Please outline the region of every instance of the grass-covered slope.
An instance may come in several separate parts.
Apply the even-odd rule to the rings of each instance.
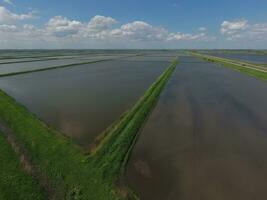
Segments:
[[[93,151],[92,153],[97,161],[99,168],[103,169],[104,176],[107,178],[113,179],[119,176],[119,174],[124,167],[128,159],[128,157],[133,147],[138,136],[138,131],[143,125],[158,99],[159,96],[164,86],[171,75],[175,69],[178,61],[174,61],[146,92],[143,97],[139,100],[133,108],[123,115],[121,119],[118,123],[113,125],[106,133],[106,135],[98,145]]]
[[[31,176],[26,173],[23,169],[18,157],[15,153],[5,137],[1,131],[0,134],[0,200],[27,200],[31,199],[38,200],[44,199],[44,198],[40,189],[36,182],[32,178]]]
[[[266,67],[259,66],[254,64],[252,64],[245,62],[229,59],[217,57],[218,56],[211,56],[209,55],[192,52],[189,52],[189,54],[194,56],[199,57],[210,62],[214,62],[221,63],[223,66],[228,67],[241,72],[244,73],[249,74],[247,75],[253,76],[259,79],[267,81],[267,71]]]
[[[16,135],[17,139],[24,147],[28,151],[28,155],[30,155],[33,166],[38,169],[38,177],[40,183],[51,196],[51,198],[58,199],[116,199],[114,195],[112,195],[112,188],[110,184],[105,182],[95,171],[96,170],[91,164],[90,160],[87,155],[83,154],[79,148],[71,143],[68,139],[51,129],[29,112],[22,106],[17,103],[10,97],[0,91],[0,118],[13,130]]]
[[[45,191],[49,194],[49,198],[54,199],[85,199],[96,200],[120,199],[117,194],[115,188],[120,169],[123,168],[136,139],[138,131],[145,121],[154,106],[161,91],[175,68],[177,62],[175,60],[148,90],[135,106],[119,119],[100,142],[95,152],[91,155],[87,155],[77,146],[57,132],[48,127],[41,121],[24,107],[0,90],[0,118],[7,126],[13,130],[17,140],[26,150],[35,169],[37,178]]]

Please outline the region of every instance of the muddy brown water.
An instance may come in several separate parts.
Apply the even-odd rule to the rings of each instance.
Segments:
[[[267,94],[267,83],[230,69],[221,67],[217,64],[204,62],[195,58],[183,57],[175,72],[163,92],[157,105],[141,133],[128,164],[124,182],[131,188],[144,200],[251,200],[255,199],[262,200],[267,198]]]
[[[169,61],[155,61],[149,58],[147,60],[139,61],[123,60],[109,61],[78,66],[71,68],[60,69],[0,78],[0,88],[16,99],[16,100],[24,105],[31,111],[50,125],[72,138],[79,144],[86,147],[94,140],[96,136],[106,129],[111,123],[118,119],[120,115],[132,106],[143,94],[146,90],[164,70],[169,65]]]

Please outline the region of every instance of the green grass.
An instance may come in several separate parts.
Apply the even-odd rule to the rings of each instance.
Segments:
[[[190,55],[196,56],[201,58],[210,62],[216,62],[221,64],[224,66],[238,71],[244,73],[262,80],[267,81],[267,70],[265,73],[264,71],[261,67],[260,69],[259,66],[243,62],[230,59],[226,59],[218,57],[206,55],[205,54],[195,53],[190,52]],[[251,69],[254,68],[256,69]]]
[[[35,181],[24,171],[20,163],[19,158],[14,152],[11,146],[7,141],[3,134],[0,131],[0,162],[1,160],[0,167],[0,199],[3,200],[30,200],[28,199],[40,200],[44,199],[41,191],[39,187]]]
[[[113,186],[105,181],[95,172],[98,170],[93,167],[88,156],[83,153],[80,148],[64,137],[60,134],[51,129],[29,112],[22,106],[18,104],[11,98],[2,92],[0,92],[0,118],[8,124],[11,129],[16,133],[17,140],[24,146],[31,158],[32,163],[39,171],[38,178],[45,186],[49,191],[49,188],[55,188],[52,192],[51,196],[55,199],[88,199],[89,197],[92,199],[116,199],[115,195],[112,194]]]
[[[153,108],[164,86],[171,75],[175,69],[178,61],[174,61],[171,65],[157,80],[147,91],[144,95],[129,112],[125,114],[117,124],[113,125],[106,135],[100,143],[93,152],[93,154],[99,165],[99,168],[103,168],[103,171],[105,178],[113,179],[118,176],[125,166],[127,162],[130,153],[133,147],[138,136],[138,132],[146,120],[149,114]]]
[[[121,171],[125,166],[131,151],[138,136],[138,131],[143,125],[145,121],[155,104],[162,89],[176,67],[177,61],[174,61],[148,90],[135,106],[122,116],[107,132],[99,142],[94,154],[89,155],[84,153],[79,147],[75,145],[67,138],[47,126],[24,107],[0,90],[0,119],[6,123],[13,131],[16,134],[17,140],[27,151],[30,156],[33,165],[38,171],[37,177],[42,185],[44,185],[46,190],[51,192],[51,197],[55,199],[98,199],[96,200],[120,199],[117,193],[118,189],[116,183],[119,177]]]

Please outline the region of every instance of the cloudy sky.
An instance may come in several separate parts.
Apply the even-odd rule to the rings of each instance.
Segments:
[[[267,49],[267,0],[202,0],[200,1],[192,0],[99,0],[0,0],[0,49],[11,48],[263,48]]]

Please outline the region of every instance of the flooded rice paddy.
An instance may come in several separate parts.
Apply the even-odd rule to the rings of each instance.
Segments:
[[[55,67],[53,66],[72,64],[81,62],[80,60],[76,59],[63,59],[61,60],[52,60],[40,61],[30,62],[16,63],[4,64],[0,64],[0,75],[6,74],[9,73],[20,72],[29,70],[42,69],[49,67]]]
[[[266,187],[267,183],[267,113],[267,86],[265,82],[214,63],[209,63],[199,59],[188,56],[182,51],[157,51],[89,50],[81,51],[75,50],[41,51],[13,51],[0,51],[0,62],[13,61],[19,61],[43,58],[59,58],[53,60],[6,64],[0,64],[0,74],[87,61],[114,58],[114,60],[82,65],[66,68],[0,78],[0,89],[6,92],[48,124],[70,137],[76,142],[86,148],[91,144],[94,139],[123,113],[133,105],[170,63],[172,59],[178,56],[179,62],[177,68],[160,97],[159,101],[140,133],[139,138],[132,152],[123,180],[142,200],[178,200],[212,200],[216,199],[238,200],[265,199],[267,195]],[[261,63],[267,63],[264,57],[257,55],[240,55],[227,53],[228,58],[244,60]]]
[[[207,200],[222,199],[233,200],[240,199],[244,200],[259,199],[264,199],[267,195],[266,187],[267,183],[267,159],[266,155],[267,149],[267,84],[254,78],[220,66],[216,64],[209,63],[190,57],[182,57],[176,70],[160,98],[159,102],[141,133],[129,162],[125,177],[126,184],[140,195],[141,199],[168,200]]]
[[[100,55],[80,56],[75,56],[67,58],[64,55],[63,59],[62,57],[59,57],[45,58],[49,60],[37,60],[37,61],[25,59],[25,61],[30,61],[28,62],[21,62],[20,63],[21,59],[17,60],[10,60],[9,58],[8,62],[14,62],[12,63],[3,63],[7,60],[0,61],[0,75],[6,74],[10,73],[21,72],[29,70],[44,69],[50,67],[54,67],[62,65],[67,65],[71,64],[87,62],[91,62],[103,60],[110,60],[119,58],[123,57],[127,57],[134,56],[134,54],[129,54],[131,55],[125,54],[127,55]]]
[[[88,64],[62,69],[20,75],[9,77],[2,77],[0,80],[0,88],[6,92],[28,108],[32,112],[52,126],[74,139],[78,143],[86,147],[94,140],[96,136],[106,129],[111,123],[118,119],[120,115],[132,106],[163,71],[169,65],[171,58],[161,61],[155,61],[151,58],[144,58],[140,61],[128,60],[126,58],[110,61]],[[37,62],[36,66],[40,65]]]

